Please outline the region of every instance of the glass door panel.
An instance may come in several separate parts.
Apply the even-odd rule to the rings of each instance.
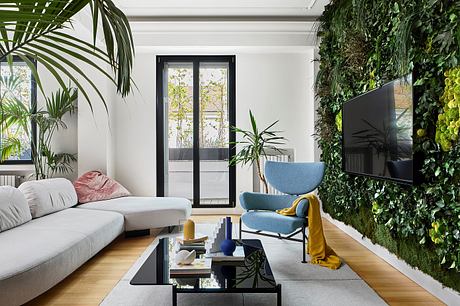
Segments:
[[[157,194],[161,196],[184,197],[190,199],[195,207],[234,207],[236,194],[235,168],[228,165],[229,158],[234,152],[229,143],[235,139],[235,134],[230,130],[230,126],[235,125],[235,70],[234,56],[158,56],[157,81]]]
[[[207,205],[229,205],[229,169],[228,165],[229,155],[229,133],[228,90],[228,63],[216,63],[200,63],[199,72],[199,95],[200,93],[199,102],[199,138],[200,178],[200,204]]]
[[[166,118],[165,119],[165,127],[167,127],[167,132],[165,136],[167,137],[165,155],[167,162],[165,166],[165,186],[166,196],[177,197],[184,197],[193,200],[193,65],[190,63],[168,63],[165,67],[165,78],[167,91],[165,91],[164,101]]]

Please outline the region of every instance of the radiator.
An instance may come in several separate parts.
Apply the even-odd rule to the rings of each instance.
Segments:
[[[18,187],[20,177],[16,175],[8,175],[0,174],[0,186],[7,186]]]
[[[261,168],[264,169],[266,161],[289,162],[294,162],[294,149],[283,149],[282,153],[278,152],[271,152],[265,156],[261,158]],[[262,182],[258,176],[256,167],[254,167],[253,175],[253,186],[255,192],[264,192],[264,187]],[[279,194],[277,195],[283,194],[274,188],[268,183],[268,194]]]

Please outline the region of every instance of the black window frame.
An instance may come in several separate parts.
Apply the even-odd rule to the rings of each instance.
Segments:
[[[31,102],[30,100],[31,106],[32,113],[36,113],[37,109],[37,85],[33,73],[31,73]],[[0,161],[0,165],[29,165],[33,164],[34,156],[34,151],[32,148],[31,153],[31,158],[26,160],[10,160]],[[31,121],[31,148],[35,147],[37,135],[37,129],[35,121]],[[27,64],[18,56],[13,56],[13,65],[18,62],[23,63],[27,66]],[[37,70],[37,61],[32,58],[28,58],[34,65]],[[6,59],[0,61],[0,64],[7,63]],[[0,134],[0,145],[2,138]]]
[[[236,55],[156,55],[156,143],[157,163],[156,176],[157,180],[156,184],[158,197],[164,197],[165,193],[164,162],[165,164],[164,147],[164,126],[163,109],[164,105],[163,96],[163,74],[164,64],[168,62],[189,62],[193,64],[194,83],[193,90],[193,109],[196,114],[199,109],[197,102],[199,98],[199,76],[198,68],[200,62],[227,62],[229,66],[229,86],[228,91],[229,95],[228,99],[229,105],[229,126],[236,126]],[[193,198],[192,208],[232,208],[236,207],[236,165],[229,166],[229,205],[215,204],[200,204],[200,174],[199,167],[200,163],[199,148],[199,138],[198,136],[199,122],[194,120],[193,154]],[[233,129],[229,129],[229,142],[232,143],[236,141],[236,134]],[[236,149],[234,145],[229,145],[229,161],[236,153]]]

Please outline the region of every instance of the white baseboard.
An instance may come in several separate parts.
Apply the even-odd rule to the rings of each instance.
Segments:
[[[192,208],[192,215],[241,215],[243,212],[242,208],[238,207],[234,207],[236,208]]]
[[[417,269],[412,267],[395,255],[391,253],[385,248],[377,244],[373,244],[368,238],[362,236],[362,234],[352,227],[347,225],[340,221],[333,219],[329,214],[323,213],[323,217],[332,223],[355,240],[361,244],[381,258],[429,292],[448,305],[460,305],[460,293],[450,288],[445,287],[439,282],[423,272]]]

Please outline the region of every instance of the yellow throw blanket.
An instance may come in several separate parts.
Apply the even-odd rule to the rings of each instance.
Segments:
[[[311,194],[306,194],[299,197],[294,201],[291,207],[278,210],[276,212],[282,215],[289,216],[296,216],[296,209],[299,203],[304,199],[309,200],[308,213],[308,227],[309,231],[308,244],[308,254],[310,255],[312,264],[316,264],[333,269],[339,268],[341,264],[341,260],[331,248],[327,244],[324,235],[319,201],[315,194],[309,193]]]

